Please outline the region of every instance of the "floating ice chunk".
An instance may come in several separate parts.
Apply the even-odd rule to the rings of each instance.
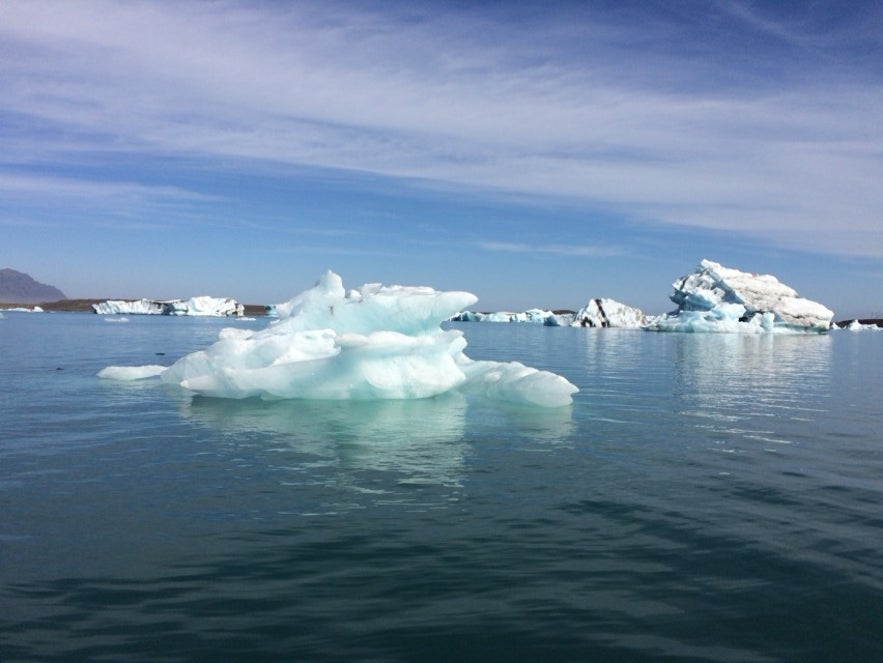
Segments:
[[[167,368],[166,366],[156,365],[145,365],[141,366],[109,366],[103,369],[97,374],[99,378],[122,381],[133,381],[156,377],[163,373]]]
[[[640,309],[628,306],[617,301],[607,298],[596,298],[589,301],[586,306],[577,312],[572,323],[573,326],[607,328],[605,327],[628,328],[638,329],[646,323],[646,317]]]
[[[14,312],[37,313],[41,313],[45,312],[43,308],[38,305],[36,305],[31,308],[23,307],[14,307],[3,309],[8,312]]]
[[[491,399],[549,407],[556,407],[566,405],[572,402],[572,395],[579,390],[564,378],[553,373],[525,366],[518,362],[502,362],[466,360],[460,364],[467,378],[466,392],[479,393]]]
[[[145,299],[131,301],[121,300],[108,300],[104,302],[92,304],[93,311],[98,314],[105,315],[120,315],[124,314],[145,315],[161,315],[163,312],[163,307],[161,302]]]
[[[165,303],[166,314],[171,315],[202,316],[210,316],[223,317],[244,315],[244,306],[230,297],[222,298],[207,296],[196,296],[184,301],[175,300]]]
[[[842,327],[837,327],[840,329],[845,329],[851,331],[879,331],[883,330],[883,327],[878,326],[875,322],[867,323],[862,323],[859,319],[854,319],[849,324]]]
[[[370,400],[427,398],[462,388],[498,399],[549,406],[568,405],[577,388],[562,377],[513,362],[474,362],[462,353],[467,344],[460,330],[442,330],[440,324],[476,301],[476,296],[465,292],[440,292],[428,287],[384,286],[372,283],[347,293],[339,276],[328,271],[315,287],[274,308],[278,317],[265,330],[223,329],[217,342],[205,349],[185,356],[158,374],[164,383],[178,385],[200,395],[229,398]],[[108,378],[128,375],[114,366]]]
[[[244,306],[240,304],[231,298],[220,298],[208,296],[198,296],[185,300],[174,300],[162,301],[145,299],[135,300],[108,300],[104,302],[92,304],[93,311],[98,314],[107,315],[133,314],[138,315],[209,316],[225,317],[230,316],[240,316],[244,314]]]
[[[702,260],[694,273],[679,278],[673,285],[674,290],[670,297],[679,307],[675,312],[649,320],[645,328],[658,331],[786,332],[801,331],[824,331],[829,329],[833,313],[821,304],[799,297],[794,290],[770,275],[758,275],[727,268],[708,260]]]
[[[452,320],[463,322],[536,323],[548,326],[569,326],[573,321],[573,312],[558,312],[534,308],[521,312],[511,312],[507,311],[487,312],[464,311],[453,316]]]

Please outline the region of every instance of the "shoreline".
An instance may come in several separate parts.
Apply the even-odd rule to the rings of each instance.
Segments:
[[[31,308],[38,306],[47,312],[52,311],[95,313],[91,306],[114,298],[87,298],[85,299],[66,299],[49,302],[31,302],[27,303],[15,302],[0,302],[0,309]],[[838,327],[845,327],[856,320],[863,325],[874,325],[883,328],[883,318],[851,318],[832,322]],[[262,317],[267,315],[265,305],[251,304],[244,304],[244,315],[250,317]]]
[[[81,312],[94,314],[92,307],[93,304],[98,304],[115,298],[88,298],[86,299],[66,299],[49,302],[30,302],[26,303],[18,302],[4,302],[0,301],[0,310],[4,309],[19,308],[32,308],[37,305],[45,311]],[[244,304],[244,314],[247,316],[266,316],[266,308],[264,305]]]

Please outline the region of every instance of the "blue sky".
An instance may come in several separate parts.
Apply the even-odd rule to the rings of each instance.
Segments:
[[[374,281],[470,290],[480,297],[477,309],[577,308],[594,296],[612,297],[654,313],[670,309],[670,283],[706,257],[743,270],[769,273],[845,316],[883,313],[883,5],[877,2],[608,1],[577,3],[536,2],[53,2],[5,0],[0,8],[0,267],[15,267],[76,297],[185,297],[206,293],[258,304],[283,301],[310,286],[326,268],[339,272],[350,287]]]

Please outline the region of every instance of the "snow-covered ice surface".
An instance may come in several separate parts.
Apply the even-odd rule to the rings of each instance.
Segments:
[[[91,305],[96,314],[110,315],[156,315],[221,316],[242,316],[245,308],[232,298],[223,298],[207,296],[196,296],[186,300],[177,300],[161,301],[145,299],[137,300],[109,300]]]
[[[597,298],[589,300],[588,304],[577,312],[572,323],[573,326],[600,328],[612,327],[617,328],[640,328],[646,323],[646,317],[640,309],[631,307],[609,298]]]
[[[462,352],[467,344],[460,330],[443,330],[439,324],[478,301],[474,295],[464,292],[440,292],[431,288],[370,284],[346,292],[340,277],[329,270],[315,286],[275,309],[279,319],[260,331],[228,328],[221,331],[217,342],[205,349],[185,356],[170,367],[107,367],[99,375],[108,379],[133,380],[158,375],[164,383],[178,385],[199,395],[233,398],[371,400],[425,398],[456,390],[506,401],[546,406],[569,405],[577,388],[561,376],[513,362],[473,361]]]
[[[798,296],[797,292],[770,275],[759,275],[724,267],[709,260],[702,260],[694,272],[678,279],[673,285],[674,290],[670,297],[679,307],[675,312],[649,320],[645,328],[653,331],[778,333],[799,332],[820,332],[830,329],[833,312],[820,304]]]

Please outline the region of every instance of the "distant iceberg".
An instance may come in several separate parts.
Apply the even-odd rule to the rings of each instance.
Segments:
[[[607,298],[590,299],[588,304],[577,312],[534,308],[521,312],[485,312],[465,311],[457,314],[451,319],[455,321],[472,322],[534,323],[549,326],[569,326],[606,328],[610,327],[629,328],[639,328],[646,323],[646,317],[641,310]]]
[[[92,305],[93,311],[98,314],[107,315],[160,315],[183,316],[210,316],[221,317],[240,316],[244,315],[244,306],[231,298],[219,298],[208,296],[198,296],[185,300],[169,300],[163,301],[144,299],[128,301],[124,300],[110,300]]]
[[[554,311],[534,308],[519,312],[502,311],[494,312],[487,312],[465,311],[456,314],[451,318],[453,321],[470,322],[524,323],[542,324],[548,326],[568,326],[572,323],[574,315],[572,311]]]
[[[274,309],[278,319],[261,331],[225,328],[212,346],[185,356],[170,367],[107,367],[98,376],[122,380],[159,376],[163,383],[178,385],[196,394],[228,398],[368,400],[425,398],[456,390],[506,401],[553,407],[569,404],[577,388],[561,376],[513,362],[473,361],[462,352],[467,344],[460,330],[443,330],[439,325],[478,300],[468,292],[440,292],[428,287],[386,286],[371,283],[347,292],[339,275],[329,271],[310,289]]]
[[[104,302],[92,304],[92,309],[96,314],[107,315],[164,315],[164,307],[162,302],[145,299],[128,301],[122,300],[108,300]]]
[[[857,319],[855,319],[847,324],[838,324],[835,328],[853,331],[883,331],[883,327],[879,326],[876,322],[863,322]]]
[[[626,305],[609,298],[596,298],[588,301],[587,305],[578,311],[573,319],[572,326],[599,328],[622,328],[637,329],[642,327],[648,319],[640,309]]]
[[[799,297],[796,291],[769,275],[759,275],[724,267],[709,260],[702,260],[696,270],[674,282],[671,298],[678,306],[676,311],[650,320],[644,328],[654,331],[711,332],[794,332],[799,331],[822,332],[830,329],[833,312],[818,303]]]
[[[45,313],[44,309],[38,305],[34,305],[32,308],[24,307],[14,307],[2,309],[8,312],[14,312],[37,313]]]
[[[553,315],[551,311],[546,311],[539,309],[531,309],[521,312],[502,311],[490,312],[466,311],[458,313],[452,319],[455,321],[472,322],[495,322],[504,323],[519,322],[538,323],[542,324],[548,316]]]

